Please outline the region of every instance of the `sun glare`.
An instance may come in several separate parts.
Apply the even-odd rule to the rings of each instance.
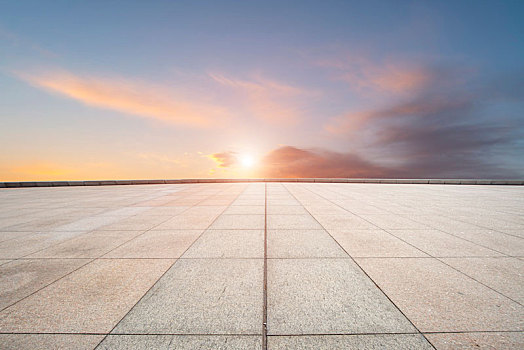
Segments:
[[[241,165],[246,168],[251,167],[253,166],[255,162],[253,157],[250,155],[243,155],[240,159]]]

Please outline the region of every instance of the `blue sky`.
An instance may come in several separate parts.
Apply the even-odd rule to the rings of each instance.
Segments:
[[[340,176],[365,177],[524,177],[523,143],[524,125],[524,44],[523,3],[519,1],[239,1],[98,1],[84,2],[0,1],[0,119],[4,127],[0,131],[0,180],[14,180],[130,178]],[[243,166],[241,159],[254,158],[253,166]]]

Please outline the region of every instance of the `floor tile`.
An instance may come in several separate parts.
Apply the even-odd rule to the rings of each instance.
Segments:
[[[492,249],[511,256],[524,256],[524,239],[517,237],[503,234],[499,232],[479,229],[479,230],[470,231],[462,230],[454,230],[449,232],[452,234],[475,243]]]
[[[29,255],[28,258],[97,258],[138,235],[142,233],[142,231],[93,231],[76,237],[61,243],[57,244],[33,254]]]
[[[368,221],[381,228],[386,229],[430,229],[427,225],[396,215],[389,214],[383,215],[377,215],[365,214],[359,216]]]
[[[185,258],[264,258],[264,230],[207,230],[189,249],[182,257]]]
[[[124,349],[147,350],[151,349],[162,350],[170,350],[177,349],[182,350],[205,349],[212,350],[216,349],[231,350],[259,350],[262,346],[262,336],[228,336],[212,335],[213,336],[200,335],[109,335],[100,345],[96,350]]]
[[[268,230],[267,237],[267,258],[286,258],[341,257],[349,257],[337,243],[325,230],[291,230],[288,229],[284,230]]]
[[[75,232],[42,233],[37,233],[5,241],[0,243],[0,258],[5,259],[14,259],[23,257],[68,240],[80,236],[86,232],[77,231]]]
[[[491,332],[487,333],[479,332],[473,333],[455,333],[433,334],[427,334],[426,336],[431,343],[439,350],[467,350],[480,349],[484,350],[493,349],[520,349],[524,348],[524,332]]]
[[[427,258],[358,258],[357,261],[369,275],[414,324],[423,332],[434,332],[438,331],[453,332],[468,331],[521,330],[524,326],[524,308],[516,303],[465,276],[435,259]]]
[[[251,205],[247,206],[237,205],[232,205],[225,210],[223,214],[226,215],[239,214],[256,215],[264,215],[265,213],[265,209],[264,205]]]
[[[138,260],[126,259],[124,260],[98,260],[91,263],[12,306],[0,313],[0,332],[7,332],[20,333],[26,332],[43,333],[98,333],[109,332],[113,327],[144,294],[169,267],[174,260]]]
[[[438,257],[455,257],[478,256],[501,256],[502,254],[487,248],[446,233],[435,230],[390,230],[389,232],[399,238],[409,243],[430,255]]]
[[[188,229],[192,230],[197,229],[207,229],[210,225],[216,219],[216,215],[202,215],[188,216],[181,214],[170,219],[162,223],[155,227],[155,230],[177,230]]]
[[[204,230],[153,230],[144,233],[124,244],[106,254],[103,258],[179,258],[188,248],[201,234]]]
[[[422,335],[418,334],[386,335],[329,335],[307,336],[272,336],[268,337],[268,350],[292,349],[317,350],[323,349],[327,350],[332,349],[403,349],[407,350],[418,349],[425,349],[429,350],[433,348]]]
[[[315,230],[322,229],[321,225],[310,215],[267,215],[267,229],[291,229],[295,230],[299,229],[310,230]]]
[[[469,276],[470,276],[510,298],[524,305],[524,261],[516,258],[445,258],[441,260]]]
[[[416,248],[402,241],[396,237],[383,230],[374,229],[376,230],[329,230],[330,233],[351,257],[423,257],[428,255]]]
[[[243,215],[222,215],[216,219],[216,221],[208,228],[213,229],[220,229],[224,230],[239,229],[264,229],[265,221],[264,215],[251,215],[245,214]]]
[[[285,334],[325,334],[391,332],[410,332],[415,330],[410,323],[350,259],[273,259],[268,261],[268,334],[272,335]]]
[[[113,333],[202,334],[261,334],[262,327],[263,261],[259,259],[184,259],[177,262],[136,306],[129,313],[116,328]]]
[[[316,220],[326,229],[329,230],[334,229],[338,230],[357,229],[377,229],[376,225],[372,224],[357,216],[350,214],[344,215],[314,215]]]
[[[5,350],[47,350],[51,349],[70,350],[91,350],[95,348],[105,336],[103,335],[96,335],[76,334],[72,335],[60,334],[0,334],[0,340],[1,348]]]
[[[64,276],[90,261],[89,259],[39,259],[37,260],[18,260],[7,263],[0,266],[0,310],[22,299]]]

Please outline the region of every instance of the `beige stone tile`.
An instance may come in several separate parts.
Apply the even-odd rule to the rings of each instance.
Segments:
[[[174,260],[139,260],[125,259],[123,260],[98,260],[93,262],[14,305],[0,313],[0,332],[19,333],[25,332],[42,333],[100,333],[109,332],[116,324],[172,264]]]
[[[369,275],[414,324],[423,332],[431,332],[442,331],[449,332],[472,331],[506,331],[521,330],[524,325],[524,311],[523,307],[475,281],[437,260],[432,258],[357,258],[356,260]]]

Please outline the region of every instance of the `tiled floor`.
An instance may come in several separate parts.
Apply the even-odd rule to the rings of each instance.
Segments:
[[[213,183],[198,184],[0,189],[0,349],[296,349],[515,349],[524,347],[524,186],[482,186],[290,183]]]

